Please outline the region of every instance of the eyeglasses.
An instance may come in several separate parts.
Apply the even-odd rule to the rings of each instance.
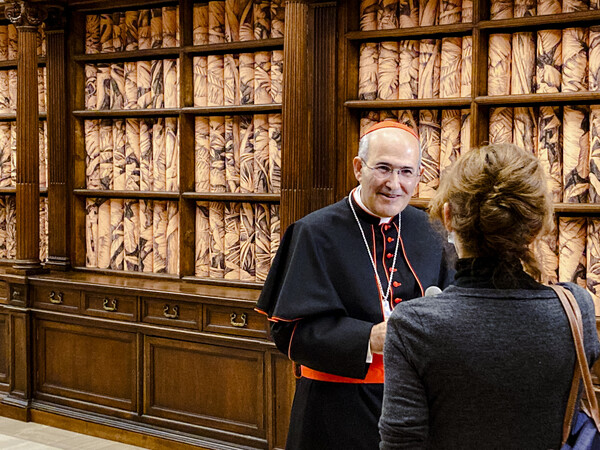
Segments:
[[[383,164],[379,164],[374,167],[370,167],[365,161],[361,159],[364,165],[370,170],[372,170],[375,177],[382,180],[391,178],[392,174],[397,174],[400,178],[405,179],[408,181],[412,181],[419,176],[419,171],[414,169],[410,167],[394,168],[388,165]]]

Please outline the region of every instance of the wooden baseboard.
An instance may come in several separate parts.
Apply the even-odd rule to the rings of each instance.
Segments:
[[[25,422],[30,422],[30,408],[24,408],[0,402],[0,416]]]
[[[194,446],[183,443],[155,437],[95,423],[38,410],[31,409],[31,421],[37,423],[53,427],[110,440],[116,441],[149,449],[166,449],[189,450],[209,450],[202,447]]]

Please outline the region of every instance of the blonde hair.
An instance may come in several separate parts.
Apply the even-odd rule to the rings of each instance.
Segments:
[[[440,185],[429,205],[430,218],[443,221],[443,205],[448,202],[451,212],[451,227],[460,239],[464,249],[473,256],[496,256],[509,260],[519,259],[526,271],[536,278],[540,279],[540,270],[530,247],[534,240],[551,229],[553,225],[553,205],[551,195],[548,190],[544,172],[537,158],[512,144],[493,144],[472,150],[460,157],[449,171],[442,177]]]

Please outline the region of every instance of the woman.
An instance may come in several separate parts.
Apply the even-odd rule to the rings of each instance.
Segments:
[[[454,284],[435,296],[416,299],[399,304],[389,318],[384,353],[385,378],[383,412],[379,423],[382,449],[541,449],[560,448],[563,422],[576,356],[568,322],[560,302],[553,290],[535,281],[540,273],[530,248],[533,241],[552,226],[552,205],[541,166],[535,157],[510,144],[495,144],[471,151],[460,158],[446,175],[430,205],[430,217],[442,221],[454,241],[459,258]],[[591,366],[600,353],[595,324],[594,306],[589,294],[579,286],[568,282],[565,286],[574,293],[582,312],[586,355]]]

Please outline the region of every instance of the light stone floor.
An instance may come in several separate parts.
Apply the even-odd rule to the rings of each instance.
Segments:
[[[4,450],[8,449],[33,450],[75,449],[80,450],[129,450],[142,449],[142,447],[128,445],[109,440],[99,438],[76,433],[31,422],[23,422],[7,418],[0,417],[0,449]]]

